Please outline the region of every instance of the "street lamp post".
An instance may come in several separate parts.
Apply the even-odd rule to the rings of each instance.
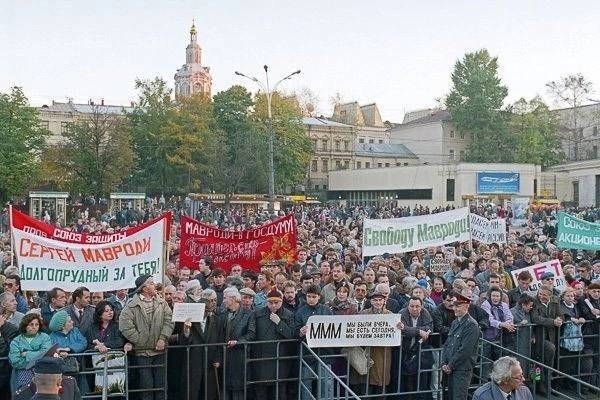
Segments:
[[[253,81],[265,92],[267,101],[268,119],[267,123],[268,135],[268,188],[269,210],[270,214],[274,212],[274,138],[272,114],[272,94],[276,91],[279,84],[284,81],[290,79],[301,72],[300,70],[295,71],[281,79],[271,89],[269,83],[268,66],[264,64],[264,68],[266,79],[264,84],[255,77],[249,76],[235,70],[236,75],[244,77]]]

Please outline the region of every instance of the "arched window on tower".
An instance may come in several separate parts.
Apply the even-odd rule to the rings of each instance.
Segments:
[[[190,88],[188,83],[186,82],[182,82],[180,88],[180,93],[183,95],[189,95],[190,93]]]
[[[204,93],[204,88],[202,84],[203,83],[198,82],[194,84],[194,93]]]

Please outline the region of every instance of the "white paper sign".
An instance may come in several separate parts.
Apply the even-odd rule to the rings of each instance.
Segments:
[[[205,307],[205,303],[175,303],[172,314],[172,322],[185,322],[189,318],[191,318],[191,322],[201,322],[204,317]]]
[[[401,318],[399,314],[360,314],[358,315],[342,315],[338,316],[328,315],[316,315],[309,318],[307,323],[308,327],[306,334],[307,343],[309,347],[337,347],[360,346],[372,346],[389,347],[401,345],[401,331],[396,327]]]
[[[469,215],[470,219],[470,226],[472,239],[479,241],[479,242],[488,244],[493,243],[506,243],[506,223],[505,219],[497,218],[498,219],[489,220],[486,218],[472,213]]]
[[[514,282],[518,282],[517,278],[520,273],[525,270],[529,271],[533,278],[533,279],[528,289],[533,292],[537,291],[541,285],[541,275],[546,272],[552,272],[555,276],[555,288],[562,290],[566,285],[566,280],[559,259],[554,260],[545,262],[546,263],[541,263],[515,270],[511,271]]]

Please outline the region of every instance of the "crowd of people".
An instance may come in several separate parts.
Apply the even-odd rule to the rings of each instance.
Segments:
[[[465,400],[475,370],[486,382],[497,367],[516,368],[503,348],[519,353],[522,383],[543,394],[553,376],[543,371],[544,366],[554,367],[596,387],[600,386],[600,252],[559,249],[556,244],[555,211],[538,211],[530,226],[509,232],[507,243],[480,244],[467,242],[403,253],[362,258],[362,218],[390,218],[446,211],[452,207],[377,207],[301,206],[285,211],[295,214],[298,226],[298,249],[295,263],[269,262],[248,270],[235,263],[228,271],[213,265],[211,257],[203,257],[195,268],[179,266],[178,223],[173,224],[170,260],[161,284],[149,275],[137,277],[134,288],[107,292],[91,292],[83,286],[70,293],[59,287],[45,293],[23,291],[6,234],[2,263],[0,306],[0,355],[9,357],[0,361],[0,398],[8,398],[31,381],[33,373],[32,361],[49,352],[64,360],[63,367],[73,374],[92,364],[76,355],[89,350],[101,355],[114,350],[130,354],[129,389],[141,389],[141,399],[163,399],[166,384],[169,398],[216,399],[225,393],[227,399],[298,398],[298,379],[308,380],[298,365],[299,342],[305,339],[310,315],[399,314],[403,339],[401,348],[371,347],[367,349],[372,364],[364,375],[351,366],[347,375],[346,357],[340,349],[322,349],[318,352],[357,394],[377,395],[415,393],[411,398],[436,399],[444,387],[447,398]],[[248,212],[238,207],[227,211],[208,204],[196,217],[225,229],[248,229],[272,220],[267,212]],[[157,212],[148,210],[124,221],[81,215],[65,228],[90,233],[115,232],[141,222]],[[510,272],[553,259],[559,260],[567,284],[558,292],[555,283],[557,273],[546,271],[537,290],[530,288],[534,277],[526,270],[515,276]],[[184,302],[205,303],[204,321],[171,322],[173,304]],[[489,217],[510,217],[510,209],[489,205],[470,210]],[[93,375],[77,378],[81,392],[93,391],[98,383]],[[552,380],[559,389],[571,389],[571,379]],[[447,271],[430,271],[431,264],[449,263]],[[574,210],[589,219],[598,214],[596,210]],[[480,336],[484,339],[482,347],[483,367],[477,355]],[[331,385],[322,390],[333,392]]]

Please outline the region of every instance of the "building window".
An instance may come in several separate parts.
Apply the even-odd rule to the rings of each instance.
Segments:
[[[593,128],[593,136],[598,136],[598,128],[599,127],[595,126]]]
[[[318,144],[318,139],[312,139],[312,142],[313,150],[315,150],[316,152]]]
[[[451,137],[449,138],[455,138],[455,132],[454,130],[450,130],[449,136]]]
[[[328,151],[328,140],[326,139],[322,139],[322,150],[324,151]]]
[[[465,152],[464,150],[460,150],[459,155],[460,161],[465,161]]]
[[[465,137],[465,133],[461,131],[459,134],[460,139],[463,139],[464,141]]]
[[[318,172],[318,164],[317,160],[312,160],[311,163],[311,171],[314,172]]]
[[[397,161],[396,166],[402,166],[402,163],[398,162]]]
[[[579,181],[574,181],[572,182],[573,192],[573,201],[578,207],[579,203]]]
[[[409,165],[407,161],[406,163],[405,161],[404,166],[408,166]]]
[[[386,168],[390,166],[390,164],[389,163],[385,163],[385,166]]]
[[[319,185],[314,185],[314,189],[317,190],[319,190]]]
[[[592,158],[594,158],[594,159],[598,158],[598,146],[596,145],[594,145],[592,149]]]
[[[344,143],[344,149],[345,151],[349,151],[350,149],[350,142],[347,140],[345,140]]]
[[[455,151],[451,149],[450,151],[449,149],[449,159],[450,161],[454,161],[455,159]]]
[[[322,187],[323,190],[327,190],[327,185],[323,185],[323,189]]]
[[[369,144],[373,144],[374,143],[374,139],[369,139]]]
[[[340,142],[341,141],[338,140],[334,141],[335,151],[338,151],[339,153],[340,149]]]
[[[359,138],[359,143],[365,143],[365,139],[363,138]]]
[[[71,125],[71,123],[63,121],[61,123],[61,133],[66,133]]]
[[[328,172],[328,161],[327,159],[323,159],[322,162],[322,172]]]
[[[379,168],[383,167],[382,166],[382,163],[378,163],[377,166]]]
[[[341,169],[341,161],[339,160],[335,160],[335,166],[337,170]]]
[[[359,161],[357,161],[356,164],[356,169],[361,169],[362,167],[362,163]]]
[[[351,168],[350,167],[350,162],[349,160],[345,160],[344,163],[344,167],[347,169]]]
[[[455,179],[447,179],[446,182],[446,201],[449,201],[454,202],[455,200]]]
[[[383,139],[379,139],[379,142],[377,143],[382,144],[384,143]]]
[[[39,128],[40,127],[42,129],[48,130],[49,128],[49,121],[45,121],[43,120],[41,121],[40,122]]]
[[[365,162],[365,168],[367,168],[367,169],[371,167],[370,162]]]

